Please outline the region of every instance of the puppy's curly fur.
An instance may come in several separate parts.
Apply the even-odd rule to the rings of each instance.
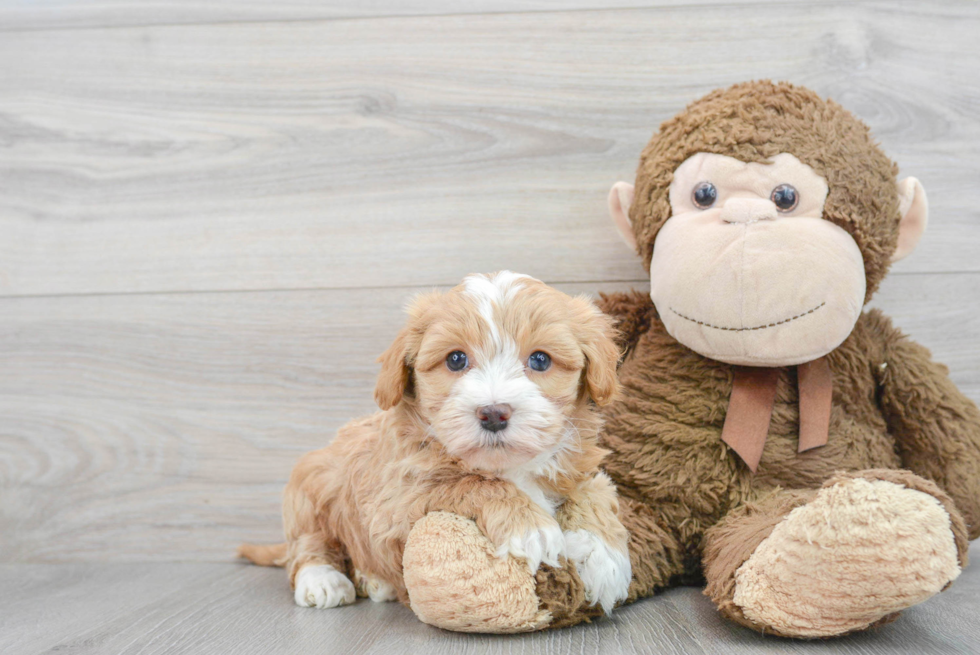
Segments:
[[[617,395],[617,353],[611,321],[586,298],[571,298],[530,277],[502,272],[487,276],[473,275],[451,291],[418,296],[410,306],[408,323],[381,358],[382,368],[374,394],[382,412],[347,423],[328,447],[305,455],[295,467],[285,493],[283,513],[287,543],[276,546],[243,546],[239,553],[257,564],[286,566],[299,605],[329,607],[353,602],[355,595],[408,602],[401,566],[405,544],[413,524],[431,511],[448,511],[473,520],[498,549],[498,556],[523,557],[533,572],[542,562],[557,568],[562,557],[575,563],[590,601],[608,611],[625,597],[631,578],[626,532],[617,518],[618,503],[612,482],[597,468],[605,453],[596,443],[601,422],[595,406],[608,403]],[[487,422],[488,407],[496,411],[497,423]]]

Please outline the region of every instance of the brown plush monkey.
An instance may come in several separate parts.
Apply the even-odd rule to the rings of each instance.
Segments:
[[[878,310],[862,311],[891,263],[912,251],[927,222],[927,200],[920,184],[912,178],[896,181],[897,168],[874,144],[865,126],[840,106],[793,85],[755,81],[709,94],[663,125],[642,154],[635,188],[619,182],[610,195],[612,217],[651,273],[651,292],[605,296],[604,309],[619,318],[626,354],[619,373],[624,393],[606,412],[606,470],[619,487],[621,520],[631,533],[632,600],[677,583],[705,580],[706,592],[725,616],[756,630],[792,637],[830,637],[880,624],[947,587],[966,564],[967,541],[980,535],[980,412],[955,387],[925,349],[904,337]],[[455,516],[431,515],[416,525],[403,561],[413,609],[423,620],[449,629],[483,631],[494,616],[492,631],[522,631],[572,624],[597,613],[582,602],[581,583],[571,568],[540,570],[535,578],[495,561],[477,530]]]

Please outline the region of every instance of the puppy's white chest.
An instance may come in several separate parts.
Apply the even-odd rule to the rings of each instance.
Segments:
[[[503,474],[502,477],[512,482],[536,504],[553,517],[554,516],[561,499],[548,493],[537,484],[537,476],[525,471],[515,471]]]

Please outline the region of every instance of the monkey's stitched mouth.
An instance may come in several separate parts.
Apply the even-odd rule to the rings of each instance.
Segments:
[[[826,305],[826,300],[815,307],[807,311],[780,321],[753,327],[743,327],[739,328],[733,327],[716,326],[687,316],[678,312],[670,306],[670,311],[681,318],[694,323],[707,327],[724,331],[740,332],[745,331],[753,331],[765,329],[785,324],[813,313]]]

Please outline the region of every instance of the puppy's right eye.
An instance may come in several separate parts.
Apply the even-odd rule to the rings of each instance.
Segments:
[[[541,351],[537,351],[532,353],[528,360],[527,365],[533,370],[541,372],[546,371],[551,365],[551,359],[549,355]]]
[[[462,351],[452,351],[447,357],[446,362],[447,367],[450,371],[457,372],[465,369],[468,363],[467,355]]]

